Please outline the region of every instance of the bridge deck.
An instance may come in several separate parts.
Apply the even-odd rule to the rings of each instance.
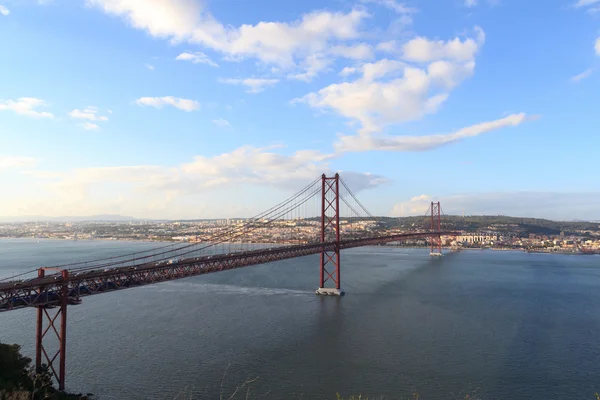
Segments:
[[[26,307],[43,306],[51,307],[60,303],[60,295],[63,284],[68,286],[69,304],[78,304],[81,297],[132,287],[140,286],[232,269],[321,253],[323,251],[333,251],[337,242],[327,242],[302,245],[285,246],[264,250],[254,250],[218,255],[187,258],[171,264],[152,262],[147,262],[121,267],[111,267],[100,270],[80,271],[72,270],[66,283],[60,275],[52,275],[42,278],[35,278],[25,281],[0,283],[0,312]],[[339,241],[340,249],[344,249],[431,236],[431,232],[418,232]],[[450,235],[456,232],[436,232],[436,235]]]

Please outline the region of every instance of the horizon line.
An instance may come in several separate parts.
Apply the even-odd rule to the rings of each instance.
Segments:
[[[254,217],[207,217],[203,218],[199,217],[195,218],[142,218],[125,216],[118,214],[98,214],[100,215],[82,216],[61,216],[57,217],[45,216],[0,216],[0,223],[51,222],[121,222],[144,221],[166,221],[170,222],[187,221],[206,221],[229,220],[239,220],[262,219]],[[443,214],[442,217],[453,217],[457,218],[478,217],[502,217],[518,219],[529,219],[544,220],[556,222],[575,222],[600,223],[600,220],[590,220],[574,219],[570,220],[562,219],[556,219],[528,216],[514,216],[502,214],[469,214],[465,215],[451,214]],[[393,219],[424,218],[431,217],[427,214],[421,215],[397,216],[364,216],[340,217],[340,219],[358,218],[363,219],[375,219],[382,218]],[[319,218],[320,214],[310,217],[294,218],[289,219],[308,219]],[[71,221],[76,218],[79,221]]]

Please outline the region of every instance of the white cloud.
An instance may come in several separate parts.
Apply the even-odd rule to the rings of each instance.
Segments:
[[[145,63],[147,64],[144,64],[146,68],[150,70],[154,70],[156,68],[153,65],[149,64]]]
[[[528,120],[537,117],[529,117],[523,113],[518,114],[513,114],[497,120],[484,122],[461,129],[453,133],[421,136],[357,135],[349,136],[339,135],[339,141],[335,145],[336,150],[340,152],[381,150],[388,151],[424,151],[461,140],[466,138],[473,137],[498,129],[519,125]]]
[[[31,167],[35,166],[36,162],[34,158],[30,157],[20,156],[6,156],[0,155],[0,171],[5,169],[14,168]]]
[[[206,64],[213,67],[218,67],[218,65],[210,59],[207,55],[202,52],[188,53],[190,52],[185,52],[180,54],[176,58],[176,60],[183,60],[190,61],[195,64]]]
[[[359,70],[355,67],[345,67],[340,71],[339,75],[344,77],[357,73]]]
[[[86,130],[96,130],[100,129],[99,125],[95,124],[96,123],[85,122],[78,125],[80,126]]]
[[[413,24],[413,15],[419,11],[416,8],[410,7],[404,3],[397,0],[360,0],[362,3],[375,4],[379,6],[387,8],[397,14],[396,16],[391,15],[392,17],[386,32],[384,36],[395,38],[402,36],[405,36],[407,28]],[[391,50],[390,46],[395,42],[392,39],[384,44],[377,45],[377,50],[391,52],[395,52],[395,48]],[[385,16],[390,15],[390,13],[386,11]]]
[[[477,5],[477,0],[465,0],[464,3],[465,6],[468,7],[473,7]]]
[[[260,208],[266,208],[264,202],[268,190],[298,190],[324,173],[331,174],[335,172],[329,164],[335,155],[312,150],[302,150],[287,154],[276,153],[275,149],[282,146],[262,148],[244,146],[227,153],[210,157],[198,156],[188,162],[174,166],[151,165],[86,168],[58,172],[38,170],[28,174],[35,181],[27,183],[28,187],[34,187],[37,194],[37,198],[8,204],[2,203],[3,212],[9,215],[32,213],[47,215],[117,213],[139,217],[199,217],[199,213],[213,217],[219,213],[231,217],[236,213],[228,206],[232,203],[240,205],[238,196],[244,185],[259,186],[257,202]],[[380,185],[386,180],[377,175],[348,172],[340,172],[355,192]],[[213,204],[209,207],[199,210],[198,205]],[[229,208],[219,209],[225,202]]]
[[[233,85],[242,85],[250,88],[246,91],[249,93],[258,93],[264,90],[265,86],[270,86],[275,84],[280,80],[276,79],[254,78],[237,79],[229,78],[220,78],[219,81],[221,83]]]
[[[216,49],[232,56],[254,57],[268,64],[275,64],[281,67],[294,66],[296,58],[302,59],[311,54],[327,49],[330,41],[335,40],[349,40],[359,37],[358,26],[368,15],[364,10],[356,9],[346,13],[333,13],[325,11],[306,14],[299,20],[291,23],[267,22],[261,22],[256,25],[243,25],[238,29],[230,30],[227,36],[221,39],[221,43],[214,43],[214,38],[206,38],[202,35],[195,35],[194,39]]]
[[[332,47],[330,51],[331,54],[340,56],[351,59],[355,59],[359,60],[370,59],[374,57],[374,54],[371,46],[364,43],[349,46],[347,45],[341,45]]]
[[[421,216],[425,214],[429,208],[430,204],[433,199],[428,195],[423,194],[421,195],[412,197],[410,200],[403,202],[395,204],[392,210],[390,215],[394,217]]]
[[[573,6],[577,8],[589,7],[587,11],[591,14],[595,14],[600,12],[600,0],[578,0]],[[600,37],[598,37],[595,42],[595,46],[594,47],[596,55],[600,56]]]
[[[200,103],[194,100],[187,99],[170,96],[165,96],[163,97],[141,97],[135,101],[137,105],[144,106],[150,106],[161,109],[166,105],[172,106],[181,110],[188,112],[195,111],[200,109]]]
[[[433,196],[423,195],[414,197],[407,201],[396,204],[392,211],[392,216],[408,216],[412,215],[419,216],[424,215],[430,205],[431,201],[440,201],[443,215],[503,215],[519,217],[529,217],[546,218],[558,220],[571,220],[575,219],[586,220],[600,219],[596,200],[600,194],[596,192],[499,192],[454,194],[445,196]]]
[[[475,66],[474,58],[486,35],[480,28],[475,28],[476,39],[467,38],[463,41],[457,38],[449,41],[431,41],[422,37],[416,38],[403,45],[403,56],[400,60],[381,59],[373,63],[366,63],[361,68],[362,76],[351,82],[332,84],[316,92],[310,93],[304,97],[293,100],[294,103],[303,102],[314,108],[331,109],[346,117],[361,123],[361,133],[366,134],[378,131],[387,125],[418,119],[428,114],[436,112],[448,97],[451,90],[473,74]],[[340,74],[346,76],[358,70],[350,68],[342,70]]]
[[[575,7],[578,8],[590,6],[595,4],[600,3],[600,0],[579,0],[575,3]]]
[[[0,5],[0,14],[2,14],[4,16],[8,16],[10,13],[9,9],[2,5]]]
[[[78,109],[75,109],[68,114],[71,118],[78,119],[86,119],[92,121],[108,121],[108,117],[104,116],[98,115],[98,107],[88,106],[82,111]]]
[[[181,41],[190,38],[195,30],[203,21],[203,11],[198,2],[191,0],[157,0],[149,3],[132,0],[85,0],[88,6],[100,8],[106,13],[121,16],[135,28],[148,31],[152,36],[164,38],[171,38],[177,41]]]
[[[402,46],[403,56],[405,60],[424,63],[436,60],[463,61],[473,60],[477,52],[485,41],[485,33],[481,28],[475,27],[476,38],[468,38],[462,41],[458,38],[448,41],[436,40],[430,40],[424,37],[418,37],[411,40]]]
[[[363,78],[365,81],[370,82],[386,76],[403,68],[406,64],[402,62],[393,60],[383,59],[375,63],[370,63],[362,65]]]
[[[295,74],[290,75],[290,78],[304,81],[309,82],[321,72],[329,69],[329,67],[333,61],[331,58],[328,58],[322,54],[318,53],[307,57],[301,65],[304,72],[303,73]]]
[[[238,27],[226,26],[219,22],[202,6],[202,2],[191,0],[157,0],[150,2],[142,2],[134,0],[86,0],[87,5],[100,9],[106,13],[122,17],[134,27],[146,31],[154,37],[169,39],[174,42],[188,42],[205,46],[223,54],[226,59],[235,60],[253,58],[265,64],[273,65],[286,70],[286,75],[293,73],[306,58],[316,53],[324,53],[332,44],[360,38],[360,24],[370,15],[362,8],[356,8],[346,13],[342,12],[317,11],[303,15],[300,19],[290,22],[260,22],[254,25],[245,24]]]
[[[230,121],[228,121],[224,119],[221,118],[211,121],[218,126],[221,127],[229,127],[231,126],[229,122]]]
[[[590,68],[579,74],[572,77],[571,80],[573,82],[578,82],[588,77],[592,74],[593,70],[593,69]]]
[[[204,181],[202,186],[208,187],[227,183],[242,182],[258,184],[275,184],[283,183],[286,175],[290,173],[290,179],[297,181],[309,181],[320,175],[320,171],[328,167],[327,161],[335,156],[331,154],[326,154],[312,150],[300,150],[288,156],[270,151],[278,146],[263,148],[258,148],[250,146],[242,146],[228,153],[209,158],[201,156],[195,157],[193,161],[182,165],[181,169],[182,173],[191,176],[203,177]]]
[[[361,0],[361,2],[366,3],[374,3],[379,5],[390,9],[399,14],[411,14],[417,11],[415,8],[409,7],[402,3],[395,0]]]
[[[158,0],[147,3],[131,0],[86,0],[87,5],[124,19],[135,28],[144,30],[154,37],[168,39],[174,42],[185,42],[201,45],[223,54],[225,60],[234,61],[252,58],[280,73],[280,77],[285,77],[308,81],[329,68],[338,57],[363,60],[374,58],[373,49],[367,44],[356,41],[369,35],[361,30],[363,21],[371,16],[364,7],[357,7],[347,12],[314,11],[303,15],[294,21],[286,22],[274,22],[262,21],[255,24],[244,24],[237,27],[225,25],[215,19],[207,9],[205,3],[197,0]],[[406,60],[420,61],[438,59],[446,59],[446,55],[454,56],[451,60],[466,59],[483,41],[483,36],[463,42],[457,39],[453,42],[443,43],[447,48],[438,49],[440,42],[430,41],[420,37],[406,44],[404,50]],[[363,3],[374,3],[392,10],[400,15],[397,22],[404,26],[410,23],[410,17],[417,10],[395,0],[363,0]],[[203,52],[184,52],[175,59],[216,66]],[[380,43],[378,51],[396,51],[396,44],[392,41]]]
[[[14,112],[18,114],[34,118],[54,118],[54,114],[47,112],[43,112],[35,111],[35,108],[41,107],[46,105],[45,101],[35,98],[27,97],[23,97],[16,100],[0,100],[0,110],[9,110]]]
[[[377,50],[390,53],[397,51],[397,43],[394,39],[389,41],[379,43],[376,47]]]

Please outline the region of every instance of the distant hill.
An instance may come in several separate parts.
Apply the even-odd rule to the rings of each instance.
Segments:
[[[548,235],[558,235],[563,232],[567,235],[576,233],[578,231],[588,230],[593,231],[600,231],[599,223],[588,221],[557,221],[535,218],[500,216],[442,216],[442,229],[451,229],[473,231],[483,231],[487,230],[501,232],[512,232],[524,234],[530,233]],[[429,227],[430,221],[430,217],[421,216],[417,217],[384,218],[386,225],[390,227],[411,227],[413,223],[416,226]]]
[[[483,231],[510,232],[525,236],[531,233],[546,235],[559,235],[562,231],[566,235],[574,234],[580,231],[600,231],[600,221],[555,221],[546,219],[502,216],[465,216],[443,215],[442,220],[442,229],[447,230]],[[70,216],[58,217],[36,216],[8,217],[0,217],[0,223],[23,222],[83,222],[87,221],[110,222],[146,221],[153,223],[172,221],[188,222],[213,221],[218,219],[187,219],[175,220],[141,219],[127,216],[107,214],[88,216]],[[428,229],[430,225],[430,218],[426,216],[414,216],[412,217],[375,217],[384,223],[385,228],[415,228]],[[246,218],[230,218],[230,220],[246,220]],[[308,220],[319,221],[320,217],[315,217]]]
[[[94,221],[121,222],[137,220],[135,217],[108,214],[103,215],[83,216],[65,216],[59,217],[37,216],[24,216],[4,217],[0,217],[0,222],[10,223],[13,222],[34,222],[38,221],[42,222],[46,221],[53,222],[71,222]]]

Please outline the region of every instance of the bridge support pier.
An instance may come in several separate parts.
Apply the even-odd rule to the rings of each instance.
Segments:
[[[340,269],[341,265],[340,248],[339,207],[339,174],[336,173],[334,177],[327,177],[323,173],[322,180],[321,228],[321,243],[335,241],[334,249],[321,249],[320,258],[320,285],[316,292],[317,295],[344,295],[344,291],[341,288],[341,278]],[[329,280],[335,286],[334,288],[324,286]]]
[[[441,211],[440,202],[435,203],[431,201],[431,232],[432,234],[430,238],[430,256],[442,256],[441,245],[441,237],[439,233],[441,230]]]
[[[66,344],[67,322],[68,286],[68,271],[63,269],[62,274],[63,283],[59,293],[39,293],[40,296],[58,295],[60,302],[58,306],[46,305],[37,307],[36,346],[36,369],[38,370],[46,365],[49,373],[58,381],[58,389],[62,391],[65,389],[66,367]],[[53,332],[58,340],[58,349],[54,352],[47,349],[44,345],[44,340],[49,333],[53,336],[50,332]],[[38,269],[38,277],[42,279],[45,275],[44,269]],[[57,308],[55,313],[48,311]],[[60,318],[60,324],[56,321]],[[58,371],[56,363],[58,360]]]
[[[345,293],[342,289],[332,288],[319,288],[315,291],[317,295],[328,296],[341,296],[345,295]]]

